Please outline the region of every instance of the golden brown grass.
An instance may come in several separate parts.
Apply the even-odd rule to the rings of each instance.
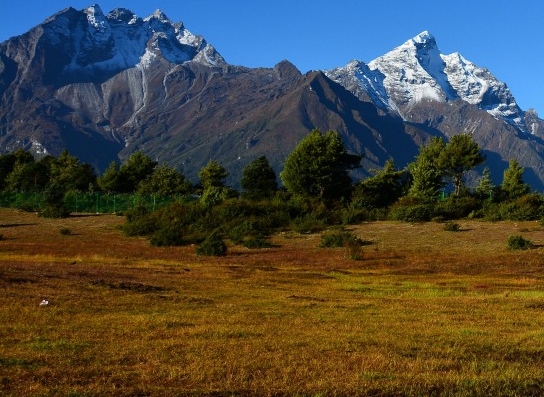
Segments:
[[[275,248],[259,250],[231,247],[225,258],[196,257],[194,247],[154,248],[145,239],[124,237],[118,227],[125,219],[108,215],[71,217],[63,220],[43,219],[29,213],[0,209],[0,217],[0,357],[0,394],[8,396],[421,396],[513,396],[542,395],[544,379],[544,287],[543,232],[536,222],[460,222],[462,232],[445,232],[441,224],[368,223],[350,229],[366,242],[360,261],[350,260],[346,250],[319,248],[320,236],[288,233],[274,236]],[[520,234],[537,244],[537,249],[521,252],[507,251],[506,240],[511,234]],[[50,298],[49,307],[38,306],[44,297]],[[71,230],[68,236],[59,231],[64,228]]]

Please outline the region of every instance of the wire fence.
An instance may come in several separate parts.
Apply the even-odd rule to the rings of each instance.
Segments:
[[[70,192],[65,195],[64,200],[69,212],[74,213],[121,213],[136,207],[144,206],[152,211],[177,201],[185,201],[188,199],[183,196],[170,196],[123,194],[107,194],[99,192],[92,193]],[[15,192],[0,192],[0,207],[21,209],[29,211],[42,211],[46,206],[45,195],[41,193]]]

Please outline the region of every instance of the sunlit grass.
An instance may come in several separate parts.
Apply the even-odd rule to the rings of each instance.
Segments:
[[[506,238],[521,228],[536,245],[542,244],[540,232],[532,230],[531,224],[462,222],[460,233],[447,233],[440,224],[371,223],[351,228],[354,234],[371,244],[363,247],[363,260],[349,260],[342,249],[319,249],[320,236],[279,235],[272,238],[277,247],[257,251],[230,245],[226,258],[197,258],[194,247],[154,248],[144,239],[127,238],[115,227],[123,220],[113,216],[80,217],[59,221],[43,220],[32,214],[1,210],[1,225],[21,225],[1,228],[0,255],[0,394],[16,396],[138,396],[330,396],[403,395],[490,396],[539,395],[543,392],[544,293],[542,247],[515,255],[506,249]],[[58,231],[61,225],[73,231],[71,236],[62,236]],[[51,304],[40,308],[39,301],[47,296]]]

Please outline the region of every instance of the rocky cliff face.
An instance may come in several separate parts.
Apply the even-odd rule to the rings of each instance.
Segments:
[[[226,65],[224,59],[202,37],[193,35],[180,23],[172,23],[160,10],[143,20],[126,9],[115,9],[105,16],[98,5],[80,11],[70,8],[63,10],[26,33],[0,44],[0,146],[2,151],[9,151],[21,147],[40,153],[55,154],[65,148],[101,169],[118,157],[118,152],[127,146],[132,134],[125,131],[138,124],[138,115],[151,101],[156,85],[162,87],[175,67],[187,62],[193,62],[210,67]]]
[[[66,149],[101,172],[113,161],[122,161],[138,149],[158,160],[180,168],[191,179],[196,181],[198,170],[211,159],[221,162],[230,173],[228,183],[237,186],[243,167],[264,153],[277,172],[281,171],[285,158],[308,131],[314,128],[339,131],[350,151],[364,155],[363,167],[355,177],[363,177],[392,157],[400,168],[413,159],[420,145],[435,135],[447,137],[460,132],[471,132],[487,153],[488,163],[499,180],[510,157],[515,157],[527,168],[526,179],[538,188],[544,187],[543,151],[543,123],[534,112],[521,112],[505,84],[495,79],[489,71],[477,67],[457,54],[442,56],[432,35],[425,32],[369,64],[357,61],[332,71],[302,74],[286,60],[271,68],[252,69],[228,64],[204,38],[191,34],[182,23],[173,23],[160,10],[142,20],[127,9],[116,9],[105,15],[97,5],[79,11],[71,8],[61,11],[30,31],[0,44],[0,151],[5,152],[22,147],[39,154],[57,154]]]

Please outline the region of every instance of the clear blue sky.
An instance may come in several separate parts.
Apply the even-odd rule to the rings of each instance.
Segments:
[[[544,0],[525,0],[517,2],[510,0],[390,0],[386,1],[342,0],[261,0],[102,0],[97,2],[105,13],[116,7],[128,8],[141,17],[146,17],[159,7],[173,22],[183,22],[190,32],[204,36],[229,63],[251,67],[271,67],[283,59],[288,59],[302,71],[328,69],[344,65],[353,59],[369,62],[425,30],[434,35],[443,54],[458,52],[479,66],[488,68],[497,78],[508,85],[523,110],[534,108],[544,118]],[[51,15],[69,6],[80,10],[95,3],[91,0],[17,0],[4,2],[0,7],[0,42],[12,36],[22,34]]]

